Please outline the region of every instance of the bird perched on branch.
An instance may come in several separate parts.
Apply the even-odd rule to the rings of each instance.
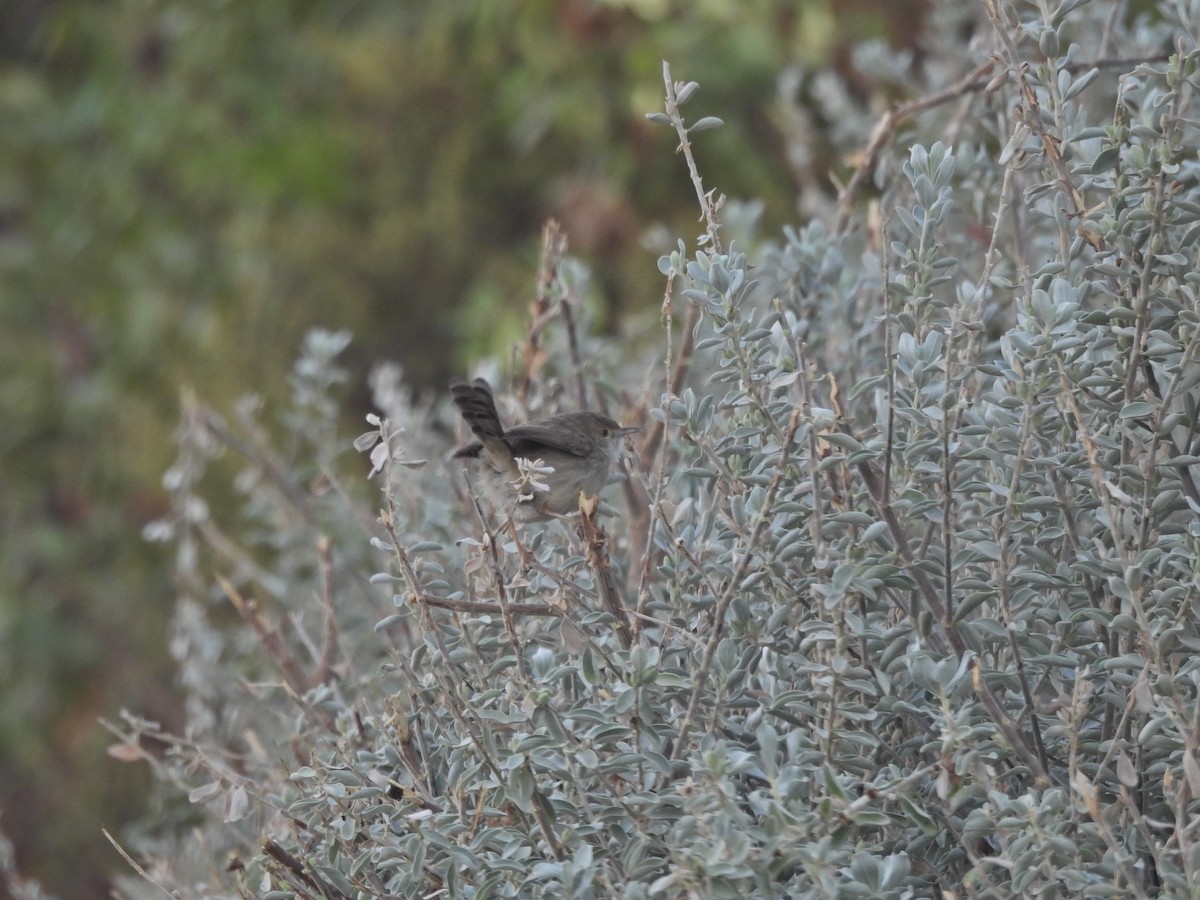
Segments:
[[[561,413],[505,429],[500,420],[490,386],[481,378],[469,383],[457,380],[450,384],[452,399],[477,440],[453,453],[453,457],[479,461],[473,468],[479,489],[492,508],[519,523],[540,521],[577,512],[580,493],[595,495],[603,488],[618,456],[622,439],[639,428],[622,427],[609,417],[590,411]]]

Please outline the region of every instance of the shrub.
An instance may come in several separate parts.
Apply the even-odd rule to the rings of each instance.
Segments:
[[[721,200],[704,188],[690,151],[690,134],[679,109],[696,91],[666,74],[667,112],[653,116],[677,132],[704,212],[705,234],[663,257],[665,348],[641,387],[619,346],[587,338],[553,231],[549,232],[535,320],[508,397],[521,416],[588,401],[643,427],[615,514],[520,530],[529,560],[478,512],[446,454],[451,445],[449,404],[409,405],[393,369],[375,378],[379,416],[361,440],[380,490],[378,522],[348,476],[336,422],[341,335],[312,334],[295,372],[287,453],[272,448],[253,409],[231,426],[198,403],[188,410],[172,484],[181,591],[174,648],[190,695],[189,731],[177,739],[131,717],[115,752],[148,760],[194,802],[193,834],[176,844],[164,828],[142,845],[149,879],[184,896],[226,891],[268,897],[671,897],[1140,896],[1193,894],[1200,886],[1193,796],[1200,788],[1197,673],[1200,515],[1197,133],[1192,106],[1198,62],[1182,4],[1124,17],[1102,4],[992,8],[987,61],[886,115],[875,128],[848,113],[843,127],[870,141],[833,209],[775,245],[726,243]],[[220,527],[203,501],[207,462],[228,449],[245,456],[243,520]],[[1125,57],[1102,59],[1071,42],[1102,28]],[[891,147],[904,135],[943,137],[914,144],[898,165]],[[242,624],[219,624],[231,600]]]

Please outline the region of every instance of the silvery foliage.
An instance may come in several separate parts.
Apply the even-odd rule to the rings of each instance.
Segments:
[[[634,502],[610,487],[607,549],[636,633],[627,649],[598,595],[606,563],[591,560],[570,522],[521,530],[527,565],[503,529],[485,530],[446,455],[450,411],[411,407],[392,372],[376,379],[381,414],[359,442],[382,498],[370,501],[334,476],[331,338],[317,336],[297,370],[296,445],[275,456],[248,416],[247,522],[240,551],[218,539],[198,492],[214,431],[197,425],[174,474],[185,585],[176,640],[191,699],[189,729],[159,769],[189,790],[203,821],[185,849],[158,845],[157,883],[191,897],[222,889],[269,897],[675,897],[1180,896],[1200,890],[1195,794],[1200,793],[1200,433],[1200,314],[1196,3],[1162,3],[1146,14],[1073,1],[998,5],[964,44],[960,3],[933,30],[939,81],[908,85],[913,96],[929,95],[995,53],[994,65],[956,95],[902,122],[872,171],[880,200],[860,203],[845,231],[824,220],[788,230],[777,246],[679,248],[659,262],[669,283],[672,356],[653,369],[646,432],[664,428],[663,449],[633,466]],[[259,598],[285,649],[272,653],[254,629],[215,626],[224,595],[195,562],[214,555],[240,591]],[[337,627],[336,665],[301,693],[280,660],[317,670],[328,619]],[[663,390],[665,369],[678,366],[687,311],[699,312],[693,358],[678,396]],[[597,344],[593,375],[611,397],[643,389],[608,364],[620,349]],[[838,119],[867,140],[874,120],[848,105]],[[571,372],[564,337],[555,336],[546,372]],[[331,570],[317,565],[317,535],[333,541]]]

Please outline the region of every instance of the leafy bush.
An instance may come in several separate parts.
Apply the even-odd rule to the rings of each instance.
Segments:
[[[651,366],[587,337],[551,230],[536,317],[510,392],[512,420],[592,399],[626,423],[644,421],[616,515],[522,529],[527,564],[510,538],[481,517],[452,465],[449,404],[412,408],[393,369],[375,378],[380,416],[362,439],[381,491],[378,522],[358,498],[335,426],[341,335],[313,334],[296,369],[288,451],[273,449],[253,408],[231,426],[197,403],[185,419],[179,464],[171,471],[181,594],[174,647],[190,694],[189,732],[176,738],[131,718],[114,753],[148,760],[194,802],[193,832],[176,844],[165,829],[142,842],[147,878],[186,897],[226,890],[267,897],[810,897],[1190,895],[1200,888],[1194,796],[1199,790],[1200,494],[1197,140],[1192,7],[1170,3],[1138,16],[1072,2],[998,9],[972,52],[997,54],[872,124],[848,115],[844,128],[869,143],[835,210],[774,245],[727,245],[720,201],[701,184],[679,108],[696,90],[667,76],[667,111],[654,117],[677,131],[703,209],[706,233],[663,258],[665,353]],[[207,461],[230,449],[244,456],[245,519],[233,527],[216,524],[203,501]],[[1071,41],[1096,33],[1124,59],[1094,57]],[[892,148],[906,133],[922,137],[897,164]],[[243,624],[220,624],[231,600]],[[860,202],[872,181],[882,199]]]

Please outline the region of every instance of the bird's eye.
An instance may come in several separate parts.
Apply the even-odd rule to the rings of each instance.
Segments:
[[[602,427],[601,431],[602,437],[606,438],[610,436],[610,430],[606,427]]]

